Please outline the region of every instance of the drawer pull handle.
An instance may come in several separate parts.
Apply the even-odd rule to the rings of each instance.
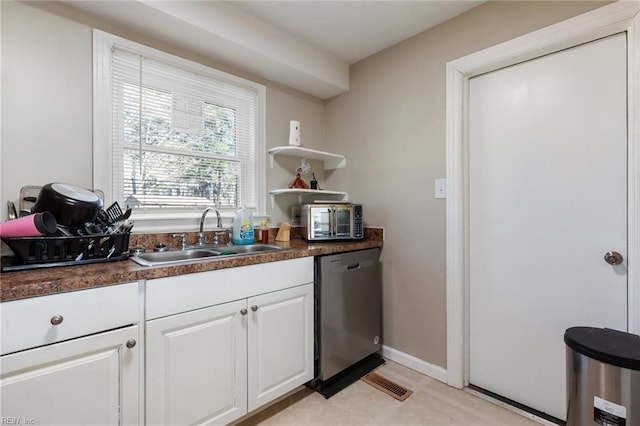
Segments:
[[[247,311],[248,312],[246,308],[242,308],[240,311],[241,315],[247,315]]]
[[[64,319],[62,315],[54,315],[51,319],[50,321],[52,325],[58,325],[62,323]]]
[[[129,339],[126,343],[127,348],[129,348],[130,349],[135,347],[137,343],[135,339]]]
[[[251,308],[252,311],[255,312],[258,310],[258,306],[256,305],[252,305]]]

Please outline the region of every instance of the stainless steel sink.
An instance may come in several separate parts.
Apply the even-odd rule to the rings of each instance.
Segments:
[[[261,252],[276,251],[280,250],[283,248],[275,245],[257,244],[253,244],[249,245],[236,245],[220,247],[216,249],[221,251],[221,255],[253,254]]]
[[[245,255],[271,251],[277,251],[283,248],[273,245],[253,244],[249,245],[216,246],[213,248],[190,248],[182,250],[174,250],[162,252],[158,252],[142,253],[131,257],[131,260],[143,266],[155,266],[188,263],[197,260],[203,260],[215,257],[223,257]]]
[[[143,253],[130,257],[133,261],[143,266],[153,266],[171,264],[185,263],[200,259],[208,258],[216,256],[220,256],[220,251],[214,250],[197,248],[199,249],[191,249],[171,251],[157,252]]]

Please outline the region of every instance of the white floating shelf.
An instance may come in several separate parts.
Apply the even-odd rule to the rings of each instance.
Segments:
[[[321,196],[328,195],[340,196],[344,200],[348,200],[348,193],[339,191],[319,190],[303,189],[291,188],[293,189],[278,189],[270,191],[269,193],[271,197],[271,205],[273,209],[274,204],[274,200],[277,195],[288,194],[294,194],[298,196],[299,204],[302,204],[302,199],[304,196],[315,195]]]
[[[319,160],[323,161],[325,170],[331,169],[344,168],[346,165],[346,158],[342,155],[325,152],[312,149],[294,146],[280,146],[269,149],[268,152],[270,156],[270,163],[273,168],[273,159],[276,154],[299,157],[301,158]]]

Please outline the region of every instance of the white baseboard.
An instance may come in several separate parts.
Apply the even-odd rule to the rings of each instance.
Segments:
[[[447,384],[447,371],[445,368],[432,364],[388,346],[382,345],[382,355],[383,357],[419,372]]]

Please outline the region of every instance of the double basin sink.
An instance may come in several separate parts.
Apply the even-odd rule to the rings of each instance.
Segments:
[[[204,247],[194,247],[180,250],[162,251],[156,252],[142,253],[132,256],[130,259],[142,266],[156,266],[178,264],[188,263],[193,261],[214,258],[255,254],[263,252],[270,252],[282,250],[281,246],[262,244],[253,244],[249,245],[239,245]]]

